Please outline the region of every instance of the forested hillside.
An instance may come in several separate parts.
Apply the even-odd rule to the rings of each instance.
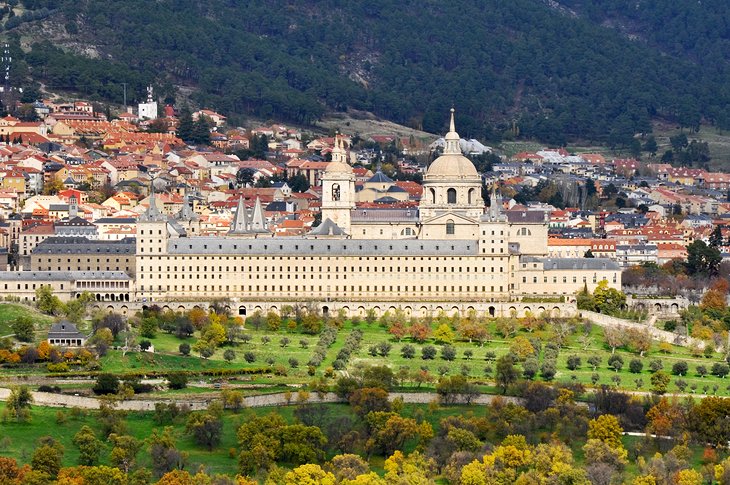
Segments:
[[[445,111],[453,104],[459,108],[459,129],[465,135],[494,139],[518,135],[556,144],[576,138],[625,145],[634,134],[651,131],[651,118],[658,117],[694,129],[704,122],[730,129],[730,118],[725,109],[730,101],[730,71],[726,57],[728,7],[718,0],[691,4],[667,0],[652,2],[573,0],[562,3],[566,8],[553,8],[538,0],[451,2],[404,0],[318,0],[298,1],[273,0],[227,1],[159,0],[154,5],[138,0],[24,0],[20,5],[28,10],[25,21],[3,18],[7,33],[31,45],[32,52],[22,57],[33,76],[50,87],[121,102],[123,81],[134,96],[142,97],[144,83],[153,81],[163,96],[175,97],[175,85],[193,89],[193,100],[234,116],[247,114],[309,123],[331,110],[359,109],[431,132],[444,131]],[[627,35],[633,29],[641,30],[641,37]],[[80,52],[97,56],[94,60],[85,59]]]

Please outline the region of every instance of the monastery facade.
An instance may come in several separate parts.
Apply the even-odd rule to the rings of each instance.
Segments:
[[[416,315],[441,310],[472,310],[497,315],[544,311],[563,311],[585,285],[591,292],[602,279],[612,287],[621,289],[621,271],[615,263],[604,259],[548,257],[548,214],[540,211],[500,211],[498,197],[492,192],[488,208],[482,198],[482,180],[471,161],[461,153],[453,112],[443,154],[431,164],[423,180],[423,196],[418,209],[356,209],[355,176],[348,162],[343,139],[338,139],[323,177],[322,224],[303,237],[272,238],[259,201],[250,213],[240,199],[229,233],[223,237],[196,236],[199,232],[197,217],[185,203],[182,212],[173,218],[160,214],[152,198],[149,209],[138,221],[136,260],[136,301],[175,308],[174,303],[203,302],[223,298],[231,299],[241,316],[254,309],[275,310],[289,304],[317,304],[325,311],[338,310],[363,314],[369,307],[380,311],[401,307]],[[562,301],[568,305],[539,304]]]

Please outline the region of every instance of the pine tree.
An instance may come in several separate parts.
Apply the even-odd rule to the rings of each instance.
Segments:
[[[710,247],[716,248],[722,245],[723,239],[721,226],[717,225],[711,234],[709,239],[709,243]]]
[[[180,112],[179,123],[177,129],[177,136],[186,142],[193,141],[193,130],[194,126],[192,116],[190,109],[185,105]]]
[[[208,121],[204,116],[200,116],[197,121],[195,121],[193,128],[192,140],[197,144],[202,145],[210,145],[210,127]]]

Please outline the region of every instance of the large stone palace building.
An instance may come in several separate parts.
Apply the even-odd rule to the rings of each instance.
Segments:
[[[492,192],[488,208],[482,198],[482,180],[471,161],[461,154],[452,109],[450,129],[443,154],[431,164],[423,180],[423,196],[418,209],[356,209],[355,179],[342,139],[338,138],[329,164],[323,176],[322,224],[303,237],[272,238],[259,201],[250,213],[240,199],[229,233],[224,237],[195,236],[200,232],[196,215],[186,205],[174,219],[160,213],[152,199],[149,210],[139,219],[136,246],[136,302],[177,308],[176,304],[228,298],[242,316],[254,309],[275,310],[290,304],[317,304],[324,311],[343,310],[348,313],[364,313],[369,307],[381,312],[398,307],[416,316],[441,311],[474,311],[497,315],[569,311],[569,302],[584,286],[591,290],[603,279],[620,290],[620,268],[610,260],[585,258],[561,259],[548,258],[548,214],[540,211],[502,211],[496,194]]]

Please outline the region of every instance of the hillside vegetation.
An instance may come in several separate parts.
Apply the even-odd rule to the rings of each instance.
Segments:
[[[21,61],[16,76],[31,75],[53,89],[72,91],[101,100],[122,101],[122,83],[127,82],[130,99],[141,99],[145,82],[155,82],[160,93],[172,101],[178,85],[193,89],[193,100],[233,115],[249,115],[310,123],[329,111],[366,110],[393,121],[431,132],[443,132],[446,110],[454,103],[460,110],[460,133],[490,139],[520,136],[557,144],[579,139],[623,146],[637,133],[651,132],[651,118],[659,118],[696,130],[703,121],[728,129],[730,121],[724,108],[730,100],[730,74],[723,50],[726,26],[728,7],[714,8],[721,2],[683,3],[660,1],[628,13],[628,0],[564,2],[575,12],[535,0],[456,2],[374,0],[343,2],[332,0],[293,2],[282,0],[238,2],[223,1],[160,0],[152,10],[139,0],[100,1],[26,0],[21,4],[31,12],[24,21],[4,19],[7,32],[33,50],[22,56],[18,43],[14,44]],[[627,25],[640,27],[643,37],[626,36]],[[625,19],[617,31],[609,19]],[[79,53],[96,55],[93,60]]]

